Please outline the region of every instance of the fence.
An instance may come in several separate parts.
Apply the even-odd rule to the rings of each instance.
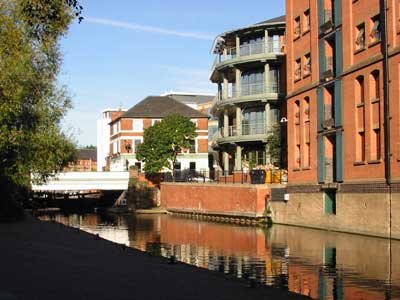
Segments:
[[[211,182],[221,184],[269,184],[276,183],[280,184],[287,183],[287,171],[278,169],[262,170],[263,169],[245,170],[233,170],[229,171],[217,170],[204,171],[188,170],[176,170],[173,172],[164,173],[164,182],[191,182],[202,183]]]

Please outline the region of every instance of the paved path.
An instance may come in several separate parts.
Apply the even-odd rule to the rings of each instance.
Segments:
[[[286,299],[291,300],[308,298],[277,289],[260,286],[253,288],[247,287],[246,282],[238,279],[227,278],[222,274],[180,263],[170,264],[164,258],[152,256],[134,249],[126,248],[73,228],[56,223],[30,220],[24,222],[14,223],[0,223],[0,299],[106,299],[218,299],[274,299]]]

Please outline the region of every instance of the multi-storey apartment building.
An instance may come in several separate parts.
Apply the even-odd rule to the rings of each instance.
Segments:
[[[190,118],[197,126],[197,136],[193,142],[193,146],[178,155],[178,162],[175,166],[176,169],[187,170],[205,171],[208,170],[208,116],[168,96],[149,96],[134,106],[124,113],[115,116],[110,123],[109,160],[109,167],[111,171],[120,171],[127,170],[129,166],[135,165],[141,170],[143,167],[142,163],[136,159],[136,154],[138,145],[143,142],[144,130],[172,114],[179,114]]]
[[[213,108],[213,113],[219,120],[219,131],[215,141],[215,146],[219,153],[220,166],[226,171],[241,170],[245,161],[252,165],[265,165],[272,162],[266,147],[266,140],[269,132],[271,132],[274,126],[279,124],[280,116],[285,93],[284,43],[285,29],[285,16],[277,18],[223,33],[216,38],[213,48],[216,57],[210,80],[218,85],[218,91]]]
[[[400,209],[397,192],[400,176],[399,85],[400,63],[400,5],[398,1],[378,0],[287,0],[287,103],[289,195],[291,199],[275,213],[276,222],[297,224],[378,235],[395,234],[400,235]]]

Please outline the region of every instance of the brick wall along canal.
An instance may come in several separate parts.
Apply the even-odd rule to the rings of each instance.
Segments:
[[[254,278],[258,283],[274,286],[310,296],[315,299],[384,300],[400,299],[400,241],[389,241],[385,239],[315,230],[289,226],[275,225],[271,229],[205,222],[172,216],[158,215],[120,216],[90,214],[65,216],[60,214],[40,216],[44,220],[54,219],[58,222],[81,229],[118,243],[123,243],[131,247],[166,257],[174,256],[180,261],[233,276],[250,279]]]

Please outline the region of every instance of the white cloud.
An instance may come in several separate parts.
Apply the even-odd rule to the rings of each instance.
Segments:
[[[198,39],[211,41],[214,40],[214,36],[210,34],[205,34],[192,32],[176,31],[163,28],[144,25],[133,23],[124,22],[107,19],[90,17],[85,17],[85,21],[89,23],[99,24],[104,25],[115,27],[123,28],[138,31],[142,31],[162,34],[165,35],[170,35],[188,38]]]

